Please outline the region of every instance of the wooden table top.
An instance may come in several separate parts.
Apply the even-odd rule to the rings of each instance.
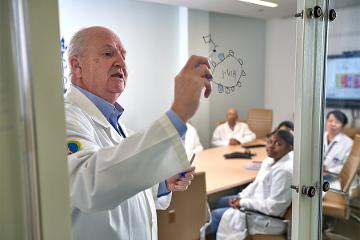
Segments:
[[[206,172],[206,182],[207,194],[215,193],[252,182],[256,177],[258,170],[250,170],[245,168],[245,165],[249,164],[253,161],[256,162],[260,162],[267,157],[266,151],[265,147],[259,147],[250,149],[252,153],[257,154],[251,159],[225,159],[223,155],[229,153],[236,151],[244,152],[244,148],[240,146],[230,146],[207,149],[198,153],[197,154],[193,164],[196,168],[196,172]],[[255,143],[264,143],[264,141],[257,139]]]

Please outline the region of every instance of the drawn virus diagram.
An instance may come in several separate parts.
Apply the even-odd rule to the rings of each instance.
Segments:
[[[211,37],[211,34],[208,35],[203,37],[205,44],[209,44],[211,48],[209,55],[209,59],[211,67],[211,71],[213,76],[213,83],[217,85],[218,92],[221,93],[231,94],[235,91],[236,87],[242,87],[242,81],[246,74],[243,68],[243,61],[241,58],[237,58],[234,51],[230,50],[226,53],[218,50],[219,46],[215,43]]]

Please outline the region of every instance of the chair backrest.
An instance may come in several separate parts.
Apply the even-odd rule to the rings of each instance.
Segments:
[[[256,138],[261,139],[261,138],[265,138],[267,134],[271,132],[272,128],[273,116],[273,110],[271,109],[251,108],[253,109],[249,109],[248,114],[247,124],[248,124],[250,129],[256,134]]]
[[[348,136],[352,139],[354,139],[356,134],[360,134],[360,128],[346,128],[348,127],[344,128],[342,132]]]
[[[290,205],[285,213],[284,218],[283,216],[284,220],[287,220],[291,222],[292,218],[292,205]]]
[[[157,210],[158,224],[158,239],[161,240],[185,240],[183,239],[192,240],[199,239],[200,235],[200,228],[206,223],[207,217],[207,210],[206,205],[207,201],[205,177],[205,172],[200,172],[195,174],[195,176],[191,184],[187,190],[183,192],[174,192],[172,196],[172,200],[170,205],[167,210]]]
[[[218,122],[217,121],[216,126],[218,126],[226,122],[226,120],[222,120]]]
[[[349,191],[352,182],[357,173],[360,163],[360,136],[358,133],[354,138],[354,140],[351,152],[349,156],[345,162],[343,167],[339,174],[340,183],[342,191],[347,192]]]

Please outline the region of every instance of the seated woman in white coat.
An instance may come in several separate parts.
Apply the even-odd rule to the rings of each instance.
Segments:
[[[346,124],[347,124],[348,120],[345,114],[339,110],[335,110],[328,113],[326,123],[326,131],[324,134],[323,144],[324,143],[323,159],[324,179],[327,180],[331,180],[331,175],[328,175],[327,172],[338,174],[341,170],[352,149],[353,140],[346,135],[341,132]]]
[[[225,123],[218,125],[214,131],[211,142],[212,146],[217,147],[242,144],[255,140],[256,136],[249,128],[246,123],[238,122],[238,114],[236,108],[231,108],[227,110],[226,121]]]
[[[281,234],[285,232],[285,226],[282,222],[273,220],[266,216],[256,215],[248,216],[246,221],[246,214],[238,209],[242,208],[257,211],[267,215],[276,216],[283,216],[291,203],[291,192],[290,187],[292,180],[293,152],[293,135],[289,131],[283,130],[277,130],[269,134],[266,147],[268,157],[264,160],[255,180],[236,196],[227,196],[220,199],[218,203],[218,208],[212,211],[212,222],[208,229],[208,233],[212,239],[245,239],[248,233],[255,234]]]

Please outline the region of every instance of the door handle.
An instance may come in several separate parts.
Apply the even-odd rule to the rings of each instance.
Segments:
[[[326,192],[330,189],[330,183],[328,181],[324,181],[323,184],[323,191]]]
[[[313,186],[307,186],[303,185],[301,188],[301,194],[305,195],[310,198],[314,197],[316,193],[316,188]],[[299,187],[295,185],[291,185],[290,188],[294,190],[298,193],[299,193]]]
[[[299,187],[295,185],[291,185],[290,188],[294,190],[298,193],[299,191]]]
[[[316,188],[313,186],[302,186],[302,191],[300,192],[304,195],[308,196],[310,198],[314,197],[316,192]]]
[[[331,22],[335,20],[337,16],[335,9],[330,9],[329,14],[329,21]]]
[[[320,6],[316,6],[313,8],[308,8],[306,12],[307,12],[307,16],[310,18],[318,18],[322,17],[323,13],[322,8]]]

